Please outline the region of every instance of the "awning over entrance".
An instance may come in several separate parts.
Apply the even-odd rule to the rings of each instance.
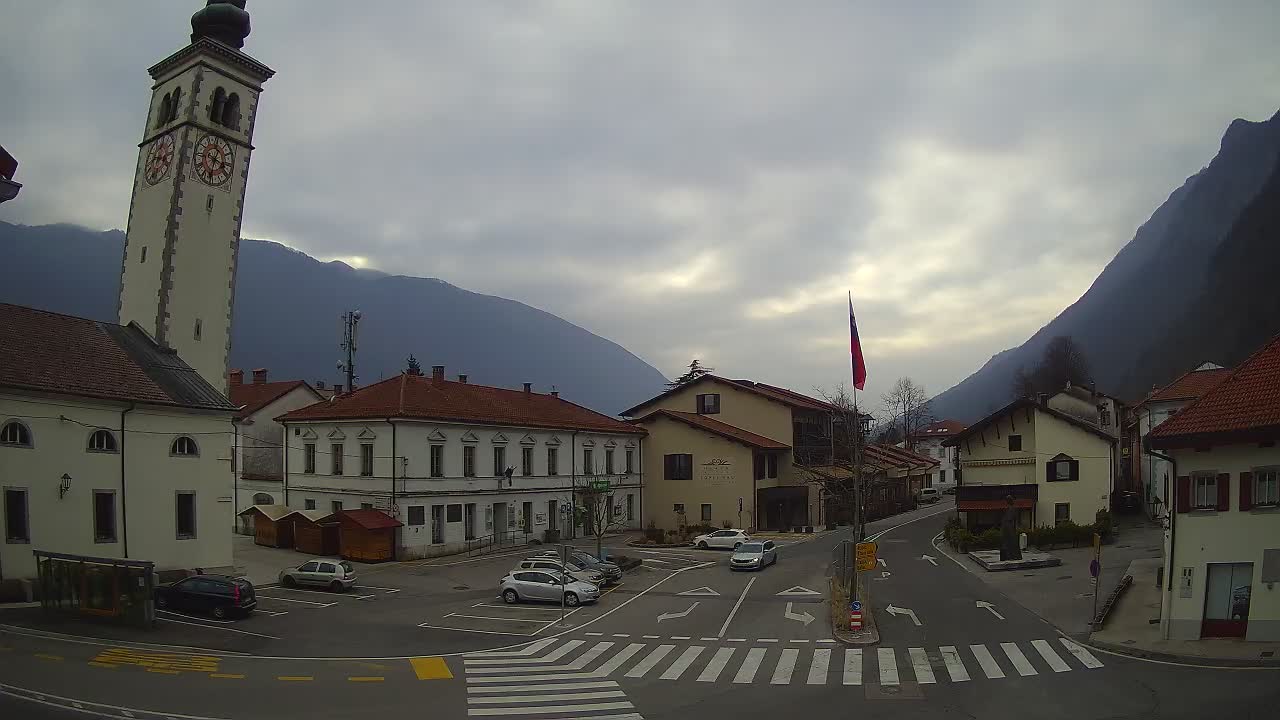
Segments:
[[[991,510],[998,511],[1002,510],[1007,506],[1007,502],[1003,500],[957,500],[957,510],[964,511],[987,511]],[[1025,499],[1015,499],[1014,503],[1014,507],[1020,509],[1034,509],[1035,504],[1033,500]]]

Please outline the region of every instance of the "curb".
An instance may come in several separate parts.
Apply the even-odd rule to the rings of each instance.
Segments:
[[[859,632],[841,630],[832,622],[831,631],[834,638],[845,645],[856,646],[868,646],[880,643],[880,637],[874,614],[871,610],[870,598],[860,577],[859,584],[860,596],[863,602],[863,629]],[[830,619],[831,611],[828,607],[828,615]],[[831,600],[827,599],[829,605]]]
[[[1238,668],[1267,668],[1280,669],[1280,657],[1251,659],[1196,656],[1184,655],[1144,649],[1089,639],[1084,643],[1092,647],[1121,655],[1150,660],[1156,660],[1175,664],[1197,666],[1209,665]]]

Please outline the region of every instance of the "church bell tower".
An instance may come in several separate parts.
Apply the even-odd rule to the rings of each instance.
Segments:
[[[275,72],[242,51],[251,26],[244,0],[211,0],[191,18],[191,43],[148,70],[154,82],[135,173],[122,268],[118,314],[121,325],[136,322],[163,346],[172,349],[208,382],[226,395],[232,314],[239,241],[253,133],[262,86]]]

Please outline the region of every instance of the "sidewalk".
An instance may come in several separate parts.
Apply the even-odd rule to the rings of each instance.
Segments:
[[[1090,644],[1115,652],[1177,662],[1198,662],[1217,665],[1258,666],[1280,666],[1280,643],[1248,642],[1240,639],[1216,638],[1197,640],[1163,640],[1160,636],[1159,618],[1161,593],[1156,583],[1157,572],[1163,561],[1159,559],[1144,559],[1131,562],[1127,571],[1133,578],[1133,583],[1109,614],[1104,628],[1088,636]]]

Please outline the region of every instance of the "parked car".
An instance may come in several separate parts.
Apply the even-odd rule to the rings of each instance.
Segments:
[[[943,494],[950,495],[955,495],[957,491],[957,485],[948,485],[942,490]]]
[[[347,591],[355,585],[357,578],[355,570],[349,562],[322,558],[318,558],[307,561],[296,567],[283,569],[279,574],[279,582],[286,587],[295,587],[299,585],[308,585],[325,587],[336,592]]]
[[[735,548],[730,560],[730,570],[761,570],[768,565],[776,564],[778,558],[775,543],[772,541],[744,543]]]
[[[596,556],[579,549],[570,549],[567,554],[569,560],[575,564],[584,568],[599,571],[604,577],[604,585],[610,585],[616,583],[621,580],[623,573],[620,567],[611,562],[599,560]],[[548,550],[540,557],[561,558],[561,552],[554,550]]]
[[[919,503],[935,503],[939,501],[941,496],[937,488],[931,487],[927,487],[925,488],[921,488],[917,498]]]
[[[592,583],[580,581],[553,570],[527,570],[515,569],[500,580],[500,594],[505,603],[512,604],[525,600],[544,601],[559,603],[563,600],[564,605],[575,608],[582,603],[592,603],[598,601],[600,594],[598,587]]]
[[[544,570],[556,573],[567,573],[571,579],[586,581],[598,587],[604,583],[604,575],[599,571],[586,568],[574,561],[564,563],[558,558],[543,556],[529,558],[519,562],[512,572],[523,570]]]
[[[256,607],[256,596],[253,585],[247,579],[218,575],[196,575],[168,584],[156,587],[154,591],[154,603],[157,610],[182,610],[192,612],[207,612],[220,619],[232,616],[248,616]]]
[[[735,549],[740,545],[751,540],[746,531],[739,529],[727,529],[701,535],[694,538],[693,543],[696,547],[704,549],[715,548]]]

